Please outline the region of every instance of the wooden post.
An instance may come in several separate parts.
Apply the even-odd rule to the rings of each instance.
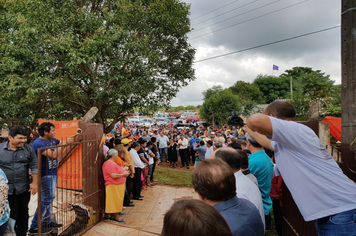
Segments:
[[[341,54],[342,76],[342,129],[342,167],[346,175],[355,181],[356,179],[356,175],[352,172],[356,170],[354,157],[355,155],[355,147],[349,145],[353,143],[356,137],[356,60],[356,38],[355,34],[356,22],[356,1],[342,0],[341,8]]]

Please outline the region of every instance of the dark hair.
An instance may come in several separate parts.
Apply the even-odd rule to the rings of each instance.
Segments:
[[[150,141],[148,142],[147,143],[147,147],[154,145],[154,143]]]
[[[243,145],[244,146],[248,145],[247,144],[246,140],[241,139],[237,139],[237,143],[240,144],[241,147]]]
[[[236,137],[232,137],[231,140],[232,143],[237,143],[238,138]]]
[[[201,195],[204,198],[215,201],[225,201],[232,198],[236,195],[236,186],[234,174],[232,170],[228,164],[223,161],[219,159],[209,159],[207,160],[199,161],[191,176],[193,186],[195,191]]]
[[[239,170],[241,167],[241,161],[240,157],[237,152],[237,150],[230,147],[226,147],[228,148],[220,148],[215,151],[214,155],[216,159],[220,159],[227,163],[233,170]]]
[[[146,143],[148,142],[144,139],[139,139],[138,143],[141,145],[145,143]]]
[[[131,146],[132,149],[137,148],[135,147],[139,146],[141,145],[137,142],[133,142]]]
[[[117,138],[114,140],[114,144],[116,145],[120,145],[121,143],[121,139]]]
[[[249,160],[248,156],[246,152],[241,150],[237,150],[239,156],[241,160],[241,164],[240,168],[243,169],[248,169],[249,164]]]
[[[290,103],[286,101],[275,101],[271,103],[265,108],[265,114],[269,115],[270,114],[271,114],[280,119],[294,119],[296,115],[296,112],[294,106]]]
[[[200,140],[199,143],[201,146],[205,145],[205,142],[202,140]]]
[[[229,147],[233,148],[237,150],[241,150],[241,145],[237,143],[233,142],[229,144],[228,143],[228,147]]]
[[[156,142],[157,138],[156,140],[156,137],[151,137],[151,139],[150,139],[152,143]]]
[[[185,199],[177,202],[173,204],[170,210],[165,214],[163,228],[161,234],[163,236],[212,236],[221,235],[228,236],[232,236],[230,228],[225,220],[219,212],[213,207],[199,200],[193,199]]]
[[[51,127],[55,128],[55,125],[53,123],[47,122],[45,122],[41,124],[38,128],[38,132],[41,137],[43,137],[45,135],[44,132],[48,132],[48,134],[51,130]]]
[[[258,148],[262,148],[262,146],[248,133],[246,133],[245,136],[247,141],[249,141],[253,147]]]
[[[208,140],[207,143],[208,144],[211,146],[213,145],[213,142],[210,140]]]
[[[26,129],[23,127],[12,127],[9,132],[9,136],[13,137],[13,138],[18,135],[22,135],[27,137],[27,133],[28,134]]]

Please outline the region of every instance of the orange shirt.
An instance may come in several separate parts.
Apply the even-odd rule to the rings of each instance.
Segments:
[[[115,162],[116,163],[123,168],[124,168],[126,164],[125,163],[119,156]]]

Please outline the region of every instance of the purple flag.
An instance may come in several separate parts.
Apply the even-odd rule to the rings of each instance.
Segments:
[[[273,66],[273,70],[278,70],[280,68],[278,66],[274,65]]]

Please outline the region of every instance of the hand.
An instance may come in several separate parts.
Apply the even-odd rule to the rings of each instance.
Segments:
[[[129,172],[125,170],[123,173],[124,177],[126,177],[130,175],[130,172]]]
[[[131,172],[130,178],[134,178],[134,174],[132,173]]]
[[[82,134],[82,129],[78,128],[75,133],[75,135],[79,135]]]
[[[29,193],[30,191],[32,195],[35,195],[36,194],[38,190],[37,185],[37,183],[32,183],[30,184],[30,188]]]
[[[246,124],[246,120],[247,120],[244,116],[240,115],[240,118],[244,121],[242,122]]]

